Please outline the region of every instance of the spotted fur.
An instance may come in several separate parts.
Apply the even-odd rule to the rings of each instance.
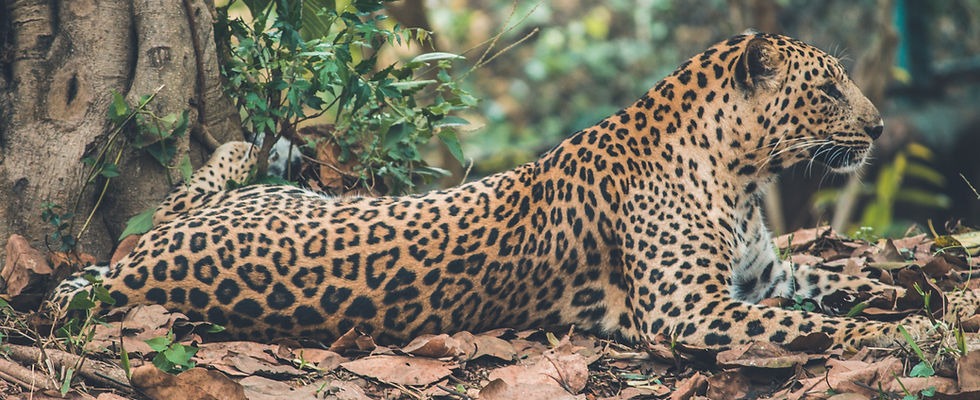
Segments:
[[[301,336],[329,340],[356,326],[381,342],[404,341],[424,333],[569,324],[634,340],[651,340],[660,335],[694,345],[722,348],[756,339],[783,344],[810,332],[824,332],[839,346],[888,345],[897,340],[895,323],[877,322],[755,305],[763,298],[800,296],[820,302],[831,293],[903,291],[870,279],[841,275],[779,259],[761,216],[758,199],[775,174],[795,164],[818,161],[841,173],[855,170],[865,162],[873,142],[882,132],[882,118],[832,56],[792,38],[768,34],[745,34],[720,43],[687,61],[629,107],[571,136],[537,161],[452,189],[404,197],[329,199],[305,190],[282,186],[256,186],[223,191],[226,179],[241,180],[254,161],[246,144],[228,144],[197,174],[190,188],[173,193],[156,215],[156,225],[127,257],[107,271],[103,280],[118,304],[157,303],[196,319],[221,324],[235,337],[256,340]],[[904,321],[913,334],[922,335],[929,324],[920,317]],[[56,294],[63,302],[77,286],[65,285]]]

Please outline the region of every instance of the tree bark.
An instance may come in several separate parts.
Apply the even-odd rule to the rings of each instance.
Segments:
[[[112,179],[103,199],[100,185],[86,185],[87,166],[80,160],[97,153],[107,143],[110,127],[106,117],[113,91],[123,94],[130,104],[162,87],[148,107],[159,116],[189,110],[191,133],[180,140],[175,161],[187,153],[196,165],[215,144],[241,137],[240,120],[230,100],[222,93],[213,35],[213,6],[202,0],[4,0],[0,16],[0,241],[17,232],[27,237],[35,247],[45,248],[45,237],[54,230],[40,218],[42,202],[51,202],[74,214],[71,224],[83,251],[106,258],[129,216],[156,205],[180,176],[173,165],[163,166],[143,152],[127,147],[119,164],[120,176]],[[86,231],[78,232],[94,208],[93,218]]]

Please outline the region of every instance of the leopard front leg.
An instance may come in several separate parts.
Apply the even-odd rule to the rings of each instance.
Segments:
[[[732,257],[731,265],[732,293],[736,299],[756,303],[766,298],[776,297],[812,299],[821,305],[826,296],[842,291],[852,294],[885,295],[901,296],[905,294],[905,289],[888,285],[873,279],[836,273],[807,265],[793,263],[787,260],[780,260],[770,234],[763,222],[758,207],[752,206],[745,212],[747,219],[744,225],[740,225],[730,246]]]
[[[798,294],[804,298],[812,299],[823,306],[833,306],[824,301],[826,296],[841,291],[848,295],[861,296],[863,301],[870,297],[879,296],[887,301],[904,297],[908,293],[908,288],[888,285],[874,279],[837,273],[806,265],[796,264],[791,264],[797,284],[794,296]],[[980,291],[976,290],[962,289],[944,293],[946,304],[943,317],[946,322],[954,323],[959,319],[965,319],[976,315],[980,309]],[[835,310],[835,312],[846,312],[846,309]]]
[[[753,341],[767,341],[780,344],[786,344],[801,336],[816,332],[824,333],[831,339],[834,346],[853,349],[865,346],[891,347],[904,342],[904,338],[898,331],[898,323],[859,320],[855,318],[835,317],[814,313],[770,307],[744,302],[732,297],[723,272],[708,268],[692,267],[681,261],[678,268],[652,269],[642,260],[634,262],[628,275],[636,280],[626,300],[632,316],[632,329],[626,331],[636,333],[634,339],[654,341],[660,335],[689,345],[724,348]],[[926,337],[931,326],[927,318],[915,316],[901,322],[916,339]],[[668,278],[691,273],[697,285],[679,285]]]
[[[829,336],[836,347],[889,346],[903,342],[896,323],[868,321],[753,304],[764,298],[776,296],[792,297],[800,288],[805,296],[816,294],[819,298],[830,293],[812,288],[842,287],[846,285],[818,285],[824,281],[846,282],[849,287],[887,290],[889,286],[865,278],[834,276],[809,268],[800,268],[778,259],[761,220],[740,225],[735,238],[718,238],[712,241],[700,240],[699,252],[685,251],[684,243],[655,245],[641,240],[624,241],[630,245],[624,252],[625,275],[631,279],[627,302],[633,317],[633,330],[639,338],[651,340],[659,334],[693,345],[721,348],[756,340],[785,343],[812,332],[821,332]],[[929,320],[916,317],[903,322],[914,337],[925,337],[930,327]],[[817,286],[808,284],[815,279]]]

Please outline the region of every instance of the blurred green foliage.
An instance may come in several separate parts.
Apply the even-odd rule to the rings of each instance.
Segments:
[[[390,24],[383,12],[384,0],[357,0],[350,2],[327,0],[290,1],[242,0],[251,16],[247,19],[230,17],[227,6],[220,8],[215,38],[230,45],[230,53],[222,66],[229,92],[236,101],[246,129],[258,137],[277,138],[294,134],[300,124],[322,117],[331,124],[327,137],[309,140],[326,141],[340,151],[336,161],[353,169],[345,190],[358,186],[377,193],[404,193],[412,189],[417,182],[444,175],[442,169],[431,167],[423,161],[419,147],[437,136],[457,160],[462,161],[462,151],[454,129],[469,122],[452,114],[476,105],[477,100],[458,85],[448,72],[453,61],[463,57],[448,53],[423,54],[403,63],[384,64],[380,57],[384,49],[426,37],[426,32]],[[434,70],[433,78],[420,78],[421,71]],[[308,143],[312,149],[320,143]]]
[[[466,55],[480,52],[488,38],[514,24],[518,27],[505,31],[502,41],[509,44],[535,31],[532,38],[468,76],[464,85],[482,100],[477,111],[465,116],[481,128],[462,135],[465,153],[476,161],[470,179],[530,161],[568,135],[590,125],[635,100],[687,58],[715,43],[749,28],[764,28],[765,23],[751,7],[766,1],[689,0],[633,0],[541,2],[537,1],[487,2],[436,0],[428,2],[428,15],[441,47]],[[879,0],[830,1],[775,0],[775,30],[810,42],[839,57],[847,68],[852,68],[877,39],[877,33],[873,31],[880,4]],[[953,0],[934,3],[930,35],[933,61],[940,67],[980,53],[980,0]],[[914,162],[910,173],[907,162],[899,172],[892,157],[900,142],[884,155],[891,161],[884,177],[866,180],[863,203],[875,203],[865,217],[863,209],[856,217],[885,230],[896,230],[904,222],[889,204],[946,204],[937,187],[921,192],[910,191],[907,178],[896,184],[895,174],[908,178],[918,167]],[[805,198],[788,206],[792,226],[811,225],[827,219],[826,209],[812,209],[809,189],[798,194]],[[827,187],[844,180],[817,175],[809,177],[797,170],[788,172],[794,181],[813,179],[803,187]],[[941,135],[933,121],[921,134],[928,146],[938,148],[932,139]],[[895,105],[891,98],[878,106],[887,115]],[[951,120],[942,120],[937,126],[951,126]],[[893,135],[892,125],[886,135]]]
[[[873,235],[888,237],[902,236],[911,223],[897,219],[895,215],[895,208],[900,202],[910,206],[937,209],[946,209],[951,205],[951,199],[943,193],[946,183],[945,177],[929,165],[936,160],[933,152],[921,144],[912,142],[895,155],[894,159],[882,166],[873,182],[863,188],[863,195],[866,200],[859,221],[848,231],[852,236]],[[814,205],[818,208],[830,207],[834,204],[841,191],[835,188],[819,190],[814,196]],[[913,180],[920,183],[913,185],[908,184]]]

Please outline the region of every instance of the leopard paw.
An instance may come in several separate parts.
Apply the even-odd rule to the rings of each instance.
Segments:
[[[944,320],[949,323],[955,323],[962,320],[968,319],[980,314],[980,290],[967,290],[956,290],[946,294],[946,308],[944,316]]]
[[[848,335],[850,340],[846,340],[855,348],[869,347],[894,348],[907,343],[910,338],[917,342],[931,337],[935,332],[935,324],[929,318],[919,315],[911,315],[898,322],[867,322],[857,325]],[[906,338],[905,332],[910,337]]]

